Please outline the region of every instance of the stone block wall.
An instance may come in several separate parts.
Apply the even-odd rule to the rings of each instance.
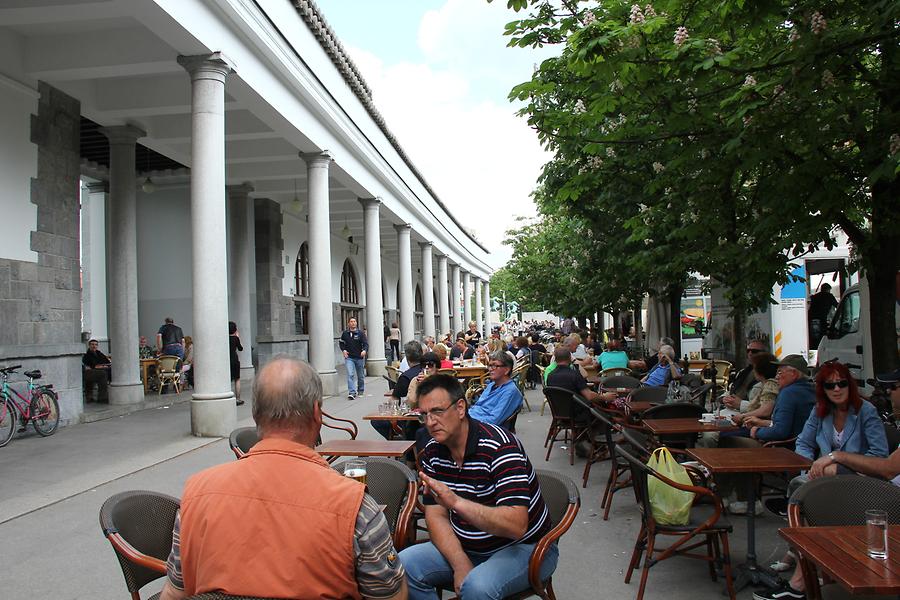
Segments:
[[[31,249],[38,254],[38,263],[0,259],[0,365],[23,364],[23,370],[42,369],[46,383],[53,383],[59,394],[62,422],[77,421],[82,411],[80,355],[85,351],[80,341],[81,295],[79,252],[80,105],[78,101],[47,84],[40,82],[38,111],[31,119],[31,140],[38,148],[37,177],[31,180],[31,197],[21,199],[37,206],[37,223],[30,239]]]

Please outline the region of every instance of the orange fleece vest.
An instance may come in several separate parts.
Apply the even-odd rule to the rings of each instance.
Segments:
[[[353,541],[355,523],[366,486],[336,473],[313,449],[286,440],[263,439],[241,460],[208,469],[191,477],[186,484],[181,504],[181,556],[185,591],[190,595],[213,591],[237,595],[300,599],[361,599],[356,581]]]

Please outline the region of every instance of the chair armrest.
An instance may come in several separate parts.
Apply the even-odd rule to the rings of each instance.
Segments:
[[[116,551],[124,556],[129,561],[140,566],[165,575],[167,571],[166,562],[151,556],[142,553],[136,549],[130,544],[117,532],[105,532],[107,538],[113,546]]]
[[[784,440],[776,440],[770,441],[763,443],[763,447],[792,447],[795,443],[797,436],[792,437]]]
[[[358,432],[358,425],[352,420],[335,417],[323,411],[322,412],[323,420],[322,425],[333,429],[342,430],[350,434],[351,439],[356,439]],[[334,424],[328,423],[325,419],[348,424],[346,427]]]
[[[412,515],[416,507],[418,500],[418,487],[416,481],[409,481],[408,486],[406,500],[400,510],[397,519],[393,540],[395,549],[399,551],[406,547],[409,543],[409,529],[412,519]]]
[[[543,582],[540,577],[540,570],[545,557],[552,544],[556,542],[570,527],[574,521],[580,507],[580,501],[569,505],[566,511],[558,524],[540,539],[536,545],[529,560],[528,574],[530,583],[533,589],[543,594],[544,591]]]

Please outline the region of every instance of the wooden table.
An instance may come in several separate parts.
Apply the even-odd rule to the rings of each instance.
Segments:
[[[466,379],[478,377],[488,372],[488,368],[481,365],[475,366],[454,366],[453,368],[456,373],[456,377],[462,379]]]
[[[824,571],[852,594],[900,595],[900,525],[888,525],[888,558],[884,560],[871,559],[867,553],[866,526],[789,527],[780,529],[779,534],[794,548],[799,551],[802,558],[811,562]]]
[[[736,425],[732,424],[725,426],[720,426],[713,422],[704,422],[694,418],[672,418],[670,419],[645,419],[640,422],[657,435],[670,435],[696,433],[732,431],[739,429]]]
[[[650,402],[648,401],[634,401],[626,403],[631,413],[641,413],[655,406],[659,406],[659,403]]]
[[[388,415],[384,415],[377,413],[373,413],[363,417],[364,420],[373,421],[389,421],[391,424],[391,439],[399,438],[403,438],[403,432],[400,426],[400,422],[418,421],[418,416],[414,414],[410,415],[396,415],[392,414]]]
[[[718,473],[741,473],[760,474],[768,472],[797,472],[808,469],[811,465],[811,461],[785,448],[768,448],[760,446],[756,448],[690,448],[685,451],[703,465],[714,475]],[[747,506],[747,555],[746,564],[738,566],[740,572],[735,581],[735,591],[740,590],[751,582],[755,584],[763,583],[772,587],[778,586],[778,580],[759,568],[756,561],[755,536],[755,520],[756,482],[754,477],[748,477]]]
[[[145,396],[149,391],[149,387],[150,383],[149,378],[149,369],[151,365],[155,367],[158,363],[157,358],[149,358],[145,359],[140,359],[140,363],[141,377],[143,383],[144,391]]]
[[[411,440],[350,440],[345,439],[328,441],[316,447],[317,453],[327,456],[371,456],[400,457],[416,443]]]

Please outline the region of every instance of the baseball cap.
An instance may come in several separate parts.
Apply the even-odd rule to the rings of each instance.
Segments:
[[[876,375],[876,380],[880,383],[891,383],[895,384],[900,383],[900,368],[892,372],[881,374]]]
[[[796,369],[805,375],[809,374],[808,364],[805,358],[797,354],[792,354],[784,357],[778,361],[771,363],[778,366],[788,366]]]

